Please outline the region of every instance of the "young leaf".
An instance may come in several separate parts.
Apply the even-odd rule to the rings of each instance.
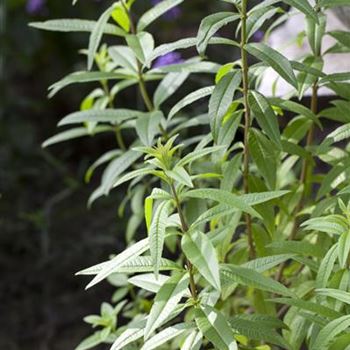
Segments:
[[[153,261],[154,267],[154,272],[156,276],[158,276],[163,249],[165,237],[165,233],[167,221],[169,213],[170,201],[163,201],[157,208],[153,217],[149,232],[150,246],[150,250]]]
[[[195,320],[198,327],[201,332],[217,349],[224,350],[237,350],[238,348],[231,329],[224,316],[218,311],[212,307],[207,305],[202,305],[195,309]]]
[[[338,242],[338,255],[339,263],[341,268],[344,269],[348,266],[348,261],[350,249],[350,231],[348,230],[341,235]]]
[[[215,249],[209,239],[206,235],[198,231],[190,232],[183,235],[181,242],[181,246],[184,253],[191,263],[197,268],[199,272],[213,287],[219,291],[221,290],[219,267],[217,256]]]
[[[163,285],[160,289],[155,298],[154,303],[150,312],[144,332],[144,337],[146,341],[155,330],[165,321],[175,308],[185,294],[186,294],[189,282],[189,278],[188,273],[183,274],[177,273],[168,279]]]
[[[263,43],[252,43],[246,45],[245,48],[249,53],[266,64],[272,68],[285,80],[290,84],[297,89],[298,85],[297,80],[294,74],[293,69],[290,63],[282,54]]]

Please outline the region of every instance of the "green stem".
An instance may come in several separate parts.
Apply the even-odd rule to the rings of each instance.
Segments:
[[[247,0],[242,0],[241,15],[241,54],[242,64],[243,86],[243,100],[245,113],[244,114],[244,140],[243,181],[244,193],[249,193],[249,145],[248,147],[249,130],[251,122],[251,114],[248,100],[249,84],[248,69],[249,71],[248,60],[248,56],[244,46],[248,43],[247,30]],[[245,214],[245,219],[247,232],[249,251],[249,256],[252,260],[256,255],[256,253],[254,245],[254,241],[252,231],[252,220],[250,214]]]
[[[183,211],[181,207],[181,204],[174,185],[175,184],[171,183],[171,188],[173,196],[177,209],[180,218],[181,226],[181,227],[183,234],[188,234],[189,227],[186,221]],[[192,263],[187,259],[186,264],[188,268],[190,279],[190,288],[191,294],[192,296],[195,301],[198,299],[198,295],[194,278],[193,267]]]

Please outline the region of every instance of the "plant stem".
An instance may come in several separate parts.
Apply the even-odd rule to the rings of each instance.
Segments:
[[[174,184],[172,182],[171,187],[171,188],[179,216],[180,217],[181,227],[183,234],[188,234],[188,232],[189,228],[182,210],[180,201],[175,188]],[[193,271],[193,266],[191,262],[187,259],[186,260],[186,264],[188,268],[189,272],[190,280],[190,288],[191,294],[195,302],[198,298],[198,297]]]
[[[248,100],[249,84],[248,71],[249,68],[248,63],[247,51],[245,50],[245,46],[248,40],[247,35],[247,0],[242,0],[241,17],[241,54],[242,64],[243,86],[243,96],[245,113],[244,114],[244,148],[243,175],[243,185],[245,194],[249,193],[249,147],[248,145],[249,131],[251,120],[251,114],[249,105]],[[252,231],[252,220],[250,214],[245,214],[245,219],[247,232],[249,251],[249,256],[252,260],[256,255]]]

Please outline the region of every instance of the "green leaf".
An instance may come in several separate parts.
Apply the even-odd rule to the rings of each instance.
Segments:
[[[308,17],[312,18],[317,24],[318,22],[318,16],[317,14],[311,6],[308,0],[281,0],[285,3],[297,9]]]
[[[322,257],[324,252],[322,247],[318,245],[310,243],[306,241],[277,241],[270,243],[267,247],[271,249],[274,254],[287,254],[289,253],[302,255],[309,256]]]
[[[173,117],[175,115],[185,107],[189,105],[198,100],[208,96],[212,94],[214,90],[215,86],[211,86],[207,87],[201,88],[191,93],[182,99],[174,106],[172,108],[169,113],[168,118],[170,121]]]
[[[150,116],[150,114],[134,110],[124,109],[106,109],[102,110],[95,109],[89,110],[76,112],[69,114],[58,123],[59,126],[81,123],[94,122],[108,123],[115,124],[119,124],[125,121],[139,117],[144,117],[146,118]]]
[[[240,15],[230,12],[220,12],[208,16],[202,20],[199,29],[197,36],[197,50],[202,56],[205,52],[209,41],[218,30],[224,26],[230,23],[239,19]]]
[[[245,48],[249,53],[269,66],[273,69],[285,80],[290,84],[297,89],[298,85],[297,80],[294,74],[291,64],[282,54],[263,43],[253,43],[245,45]]]
[[[121,73],[105,72],[92,72],[81,71],[75,72],[70,74],[59,81],[55,83],[49,87],[50,92],[49,95],[50,98],[54,96],[58,92],[64,88],[70,85],[75,83],[98,82],[106,80],[125,79],[127,76]]]
[[[278,255],[263,257],[255,259],[243,264],[242,266],[256,271],[261,273],[273,268],[286,261],[296,256],[293,254],[280,254]]]
[[[329,297],[340,301],[347,304],[350,304],[350,293],[341,290],[328,288],[321,288],[315,290],[318,295]]]
[[[326,16],[322,14],[319,14],[318,18],[319,20],[319,24],[316,23],[315,20],[309,17],[306,18],[306,32],[309,44],[312,49],[313,53],[316,57],[319,57],[321,53],[321,47],[323,38],[325,33],[326,25]]]
[[[133,285],[140,288],[153,293],[157,293],[161,287],[169,278],[169,276],[159,274],[156,278],[154,274],[155,273],[147,273],[149,274],[145,274],[137,275],[128,279],[128,282]]]
[[[87,350],[95,347],[100,344],[104,342],[104,341],[101,336],[101,331],[97,331],[99,332],[96,332],[92,335],[83,340],[75,349],[76,350]]]
[[[186,193],[186,197],[203,199],[207,199],[219,202],[219,203],[227,205],[242,211],[250,214],[254,216],[261,217],[250,205],[249,206],[241,196],[237,196],[227,191],[216,189],[194,189],[196,190],[191,190]]]
[[[231,329],[224,316],[218,311],[212,307],[207,305],[202,305],[195,309],[195,320],[198,328],[203,334],[217,349],[224,350],[237,350],[238,348]]]
[[[350,5],[350,1],[348,0],[319,0],[318,2],[318,6],[323,7],[331,8],[332,7],[342,6],[346,6]]]
[[[312,230],[319,231],[331,234],[341,235],[348,230],[348,226],[346,222],[342,216],[338,215],[328,215],[328,216],[313,218],[306,221],[301,224],[302,227],[305,227],[306,230]]]
[[[138,31],[142,31],[148,26],[152,23],[158,18],[174,7],[177,6],[183,2],[185,0],[164,0],[156,5],[152,8],[143,14],[139,20],[137,25],[137,29]]]
[[[136,129],[137,134],[139,137],[142,143],[146,146],[152,146],[153,140],[156,135],[160,132],[159,127],[160,121],[163,116],[162,112],[158,111],[154,111],[146,115],[141,116],[137,119],[135,127]]]
[[[145,64],[146,60],[147,62],[153,51],[154,47],[154,41],[153,36],[149,33],[145,32],[141,32],[134,35],[129,35],[125,38],[129,46],[133,51],[136,56],[141,63]]]
[[[276,199],[285,195],[290,192],[288,191],[268,191],[270,192],[265,192],[253,193],[245,194],[240,196],[246,203],[252,206],[264,203],[274,199]]]
[[[192,331],[186,338],[183,344],[182,345],[181,350],[200,350],[200,348],[202,344],[202,337],[203,337],[201,333],[197,331]]]
[[[188,287],[189,281],[189,277],[187,273],[183,274],[177,273],[168,279],[165,284],[161,287],[154,300],[154,303],[151,309],[144,332],[144,337],[146,341],[150,336],[158,327],[162,325],[175,308],[182,298],[186,293]]]
[[[254,91],[250,91],[248,97],[249,105],[256,118],[258,123],[262,129],[275,144],[281,148],[281,138],[277,118],[270,104],[266,98],[258,92]]]
[[[295,295],[291,291],[282,284],[272,279],[267,277],[256,271],[245,267],[240,266],[236,266],[232,264],[222,264],[220,267],[221,280],[223,285],[225,285],[233,283],[237,283],[265,291],[282,295],[289,296],[293,297]]]
[[[132,74],[138,75],[138,68],[137,61],[136,57],[134,53],[129,47],[125,46],[112,46],[108,48],[108,53],[114,63],[128,70]]]
[[[254,34],[256,32],[262,27],[264,23],[276,14],[279,10],[280,9],[276,7],[266,6],[262,8],[253,8],[252,11],[251,10],[247,19],[247,39],[251,38]]]
[[[54,20],[50,20],[42,22],[33,22],[29,23],[29,26],[39,29],[44,30],[50,31],[69,32],[92,32],[95,27],[97,23],[96,21],[85,20],[79,19],[56,19]],[[113,35],[125,37],[126,33],[116,26],[111,24],[106,24],[103,28],[103,33]]]
[[[249,147],[251,155],[259,170],[261,174],[267,182],[268,186],[271,190],[275,189],[276,184],[277,162],[277,155],[274,149],[274,144],[269,141],[262,133],[255,129],[251,129],[249,133]]]
[[[185,332],[189,330],[194,326],[190,323],[180,323],[175,325],[174,325],[167,328],[161,331],[148,340],[142,347],[141,350],[152,350],[157,348],[169,341],[179,336]]]
[[[237,89],[240,85],[242,77],[240,71],[236,71],[227,73],[218,83],[215,87],[210,99],[209,104],[209,116],[212,134],[213,134],[213,139],[217,140],[218,135],[219,131],[222,126],[223,119],[232,103],[233,98],[235,93]]]
[[[189,76],[189,73],[185,72],[186,73],[170,73],[165,76],[165,77],[158,86],[154,94],[153,100],[155,107],[155,108],[159,108],[161,105],[163,103],[177,91]]]
[[[113,18],[119,25],[121,27],[127,32],[129,32],[131,24],[130,23],[130,19],[126,9],[124,5],[119,2],[115,7],[111,15]]]
[[[329,323],[323,328],[321,330],[312,344],[310,350],[327,350],[336,337],[350,326],[350,316],[346,315],[334,320]]]
[[[341,234],[338,243],[338,257],[339,263],[341,268],[344,269],[348,266],[348,260],[350,249],[350,232],[349,230]]]
[[[116,5],[114,4],[108,8],[101,16],[96,23],[90,35],[89,41],[88,54],[88,70],[91,70],[95,57],[95,55],[98,49],[104,32],[104,28],[106,25],[111,15],[114,10]]]
[[[345,31],[332,31],[327,33],[332,36],[335,39],[341,44],[349,48],[350,48],[350,33]]]
[[[198,231],[190,232],[183,235],[181,242],[182,249],[186,256],[193,265],[197,268],[199,272],[213,287],[219,291],[221,290],[219,267],[216,251],[208,237],[204,234]]]
[[[55,135],[52,137],[46,140],[42,145],[43,148],[50,146],[57,143],[86,136],[91,136],[101,132],[112,131],[110,127],[105,126],[102,126],[94,128],[93,133],[90,133],[88,129],[83,127],[81,128],[76,128],[68,130],[65,131]]]
[[[129,261],[138,256],[142,254],[149,249],[149,240],[150,239],[146,238],[134,244],[116,256],[111,260],[106,263],[103,267],[101,271],[97,273],[93,280],[87,285],[86,289],[88,289],[100,282],[116,271],[120,267],[127,263]]]
[[[319,288],[325,288],[331,275],[337,258],[338,250],[338,243],[336,243],[330,248],[325,256],[322,260],[317,274],[316,281],[316,287]]]
[[[163,249],[165,237],[166,226],[169,213],[170,201],[164,201],[158,206],[154,214],[150,228],[149,232],[150,246],[150,250],[153,261],[154,267],[154,272],[156,276],[158,276]]]
[[[350,138],[350,123],[348,123],[339,127],[335,130],[329,134],[327,136],[324,142],[325,142],[330,145],[334,143],[342,141],[346,139]]]
[[[178,161],[177,166],[182,166],[182,167],[193,162],[198,159],[200,159],[204,157],[209,154],[211,154],[218,151],[223,149],[223,147],[221,146],[212,146],[214,147],[210,147],[199,149],[201,150],[196,150],[188,154]]]
[[[314,302],[302,300],[301,299],[285,298],[277,298],[269,300],[272,302],[279,303],[285,305],[289,305],[298,308],[302,310],[309,311],[313,313],[317,314],[321,316],[333,319],[341,316],[341,313],[338,312],[330,308]]]
[[[120,334],[113,344],[110,350],[119,350],[124,349],[130,344],[136,341],[142,337],[144,333],[144,328],[146,324],[146,319],[141,319],[143,320],[134,321],[128,324],[126,330]]]
[[[194,187],[192,182],[191,177],[185,169],[184,167],[176,165],[172,170],[167,170],[166,173],[167,176],[181,184],[182,184],[188,187],[192,188]]]

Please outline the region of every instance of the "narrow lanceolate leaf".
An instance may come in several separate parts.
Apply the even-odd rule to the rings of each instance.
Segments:
[[[327,136],[324,142],[328,144],[330,144],[342,141],[342,140],[350,138],[350,123],[349,123],[339,127],[328,135]]]
[[[258,59],[265,63],[276,71],[279,75],[296,89],[298,89],[298,83],[290,63],[282,54],[263,43],[252,43],[245,46],[246,50],[252,55]]]
[[[94,110],[88,110],[71,113],[61,120],[58,124],[60,126],[72,124],[92,122],[96,122],[118,124],[131,119],[135,118],[139,116],[148,116],[145,113],[138,111],[126,109],[112,109],[98,110],[92,109]]]
[[[276,184],[277,162],[277,154],[274,149],[274,144],[267,139],[264,135],[257,130],[252,128],[249,134],[249,147],[251,155],[254,161],[268,185],[269,189],[275,189]]]
[[[157,348],[169,341],[182,334],[186,331],[191,329],[194,325],[190,323],[182,323],[171,326],[163,330],[151,338],[142,346],[141,350],[152,350]]]
[[[168,317],[176,307],[184,295],[186,294],[189,282],[189,278],[188,273],[183,274],[177,273],[167,280],[164,284],[160,289],[155,298],[154,303],[150,312],[144,332],[144,336],[147,341],[150,336]]]
[[[170,201],[163,201],[157,208],[153,217],[149,232],[150,246],[150,250],[153,261],[154,267],[154,272],[156,276],[159,274],[160,263],[162,255],[165,237],[166,226],[169,213]]]
[[[318,16],[317,14],[311,6],[308,0],[281,0],[285,3],[297,9],[303,13],[307,16],[311,18],[316,22],[318,23]]]
[[[149,273],[147,274],[143,274],[134,276],[128,279],[129,283],[134,285],[147,291],[149,291],[153,293],[157,293],[161,287],[169,278],[169,276],[159,274],[157,279],[153,273]]]
[[[214,90],[209,102],[209,116],[212,134],[213,134],[213,139],[216,141],[221,127],[223,119],[232,103],[235,92],[239,86],[241,82],[241,75],[240,71],[228,73],[219,81]]]
[[[200,25],[197,37],[197,49],[200,54],[204,54],[209,41],[218,30],[224,26],[234,21],[239,19],[240,15],[230,12],[221,12],[210,15],[203,19]]]
[[[193,330],[186,338],[186,339],[182,345],[181,350],[200,350],[201,344],[202,346],[202,340],[203,336],[200,331],[199,333],[197,330]]]
[[[188,154],[178,161],[177,166],[184,166],[193,162],[199,159],[204,157],[209,154],[213,153],[220,150],[222,150],[225,148],[222,146],[212,146],[214,147],[210,147],[199,149],[201,150],[196,150]]]
[[[203,334],[217,349],[224,350],[238,350],[236,342],[234,338],[233,332],[226,320],[224,316],[217,310],[210,306],[206,305],[203,305],[195,309],[195,320],[198,328]]]
[[[186,256],[193,265],[197,268],[199,272],[213,287],[219,291],[221,290],[220,276],[219,271],[219,265],[216,252],[214,247],[208,237],[204,234],[198,231],[189,232],[184,235],[181,242],[182,249]]]
[[[256,271],[245,267],[228,264],[224,264],[220,266],[221,279],[224,286],[231,283],[237,283],[262,290],[286,296],[295,296],[292,292],[282,284],[272,279],[267,277]]]
[[[116,268],[115,273],[123,273],[127,274],[140,273],[152,272],[154,270],[153,263],[151,256],[139,256],[127,261],[120,267]],[[109,261],[104,262],[88,268],[78,272],[76,275],[96,275],[100,272],[108,265]],[[175,270],[182,270],[182,267],[170,260],[162,258],[160,264],[160,271]]]
[[[334,214],[322,217],[312,218],[302,223],[301,226],[305,228],[305,230],[311,230],[323,232],[328,233],[334,235],[342,235],[348,229],[348,225],[346,221],[343,216]]]
[[[321,330],[312,344],[310,350],[328,350],[331,344],[339,334],[347,329],[350,325],[350,316],[346,315],[334,320],[329,323],[323,328]]]
[[[332,31],[327,34],[331,35],[334,38],[341,44],[349,48],[350,48],[350,33],[346,31]]]
[[[266,192],[262,192],[245,194],[239,197],[242,199],[249,205],[252,206],[270,201],[271,200],[279,198],[285,195],[291,191],[270,191]]]
[[[328,8],[340,6],[345,6],[350,5],[350,1],[348,0],[320,0],[318,3],[319,6],[322,7],[328,7]]]
[[[319,268],[316,279],[316,287],[319,288],[325,288],[331,275],[337,258],[338,248],[338,243],[336,243],[330,248],[325,256],[322,261]]]
[[[91,32],[95,27],[97,22],[88,20],[76,19],[58,19],[54,20],[50,20],[43,22],[33,22],[29,24],[32,27],[37,28],[43,30],[59,32]],[[126,34],[124,31],[115,25],[110,24],[106,24],[103,28],[103,33],[112,35],[121,36],[125,36]]]
[[[321,316],[333,319],[341,316],[341,313],[338,312],[330,308],[317,303],[311,301],[307,301],[295,298],[277,298],[269,300],[276,303],[280,303],[280,304],[293,306],[302,310],[309,311],[313,313],[317,314]]]
[[[50,98],[54,96],[58,92],[62,89],[72,84],[79,83],[93,82],[97,82],[105,80],[124,79],[127,77],[125,74],[109,72],[101,72],[95,71],[89,72],[83,71],[79,71],[70,74],[57,82],[53,84],[49,87],[50,92],[49,95]]]
[[[155,108],[159,108],[161,105],[163,103],[176,92],[189,76],[189,73],[185,72],[186,73],[170,73],[165,76],[165,77],[158,86],[154,94],[153,100],[155,107]]]
[[[149,10],[142,15],[138,22],[137,28],[138,32],[143,30],[152,23],[158,18],[164,14],[172,8],[180,4],[185,0],[164,0],[159,3],[155,6],[154,6]]]
[[[100,282],[111,274],[115,272],[118,268],[122,266],[134,258],[142,254],[149,249],[149,240],[150,239],[146,238],[134,244],[115,257],[106,264],[103,268],[87,286],[86,289],[90,288]]]
[[[208,96],[211,95],[214,90],[215,86],[211,86],[207,87],[201,88],[191,93],[179,101],[170,111],[168,116],[168,120],[172,119],[175,114],[176,114],[180,111],[185,107],[193,103],[198,100]]]
[[[85,136],[91,136],[101,132],[112,131],[110,127],[104,126],[101,126],[94,128],[93,133],[89,132],[89,130],[88,129],[83,127],[79,128],[70,129],[55,135],[46,140],[42,145],[43,148],[50,146],[54,144],[62,142],[73,139],[79,138]]]
[[[340,237],[338,241],[338,257],[339,263],[341,268],[344,269],[346,268],[348,264],[348,260],[350,249],[350,231],[348,231],[343,233]]]
[[[322,289],[317,289],[315,290],[317,294],[335,299],[347,304],[350,304],[350,293],[341,290],[328,288],[320,288]]]
[[[108,8],[101,16],[98,20],[92,31],[89,39],[88,56],[88,69],[89,71],[92,67],[95,57],[95,55],[98,49],[103,35],[104,29],[115,7],[114,3],[113,5]]]
[[[244,199],[240,198],[243,196],[237,196],[227,191],[216,189],[197,189],[195,190],[191,190],[186,192],[186,196],[192,198],[207,199],[219,202],[219,203],[227,205],[250,214],[257,217],[261,217],[250,205],[246,203]]]
[[[277,118],[270,104],[266,98],[261,94],[255,91],[250,91],[248,97],[250,107],[256,118],[258,123],[262,129],[268,136],[273,142],[281,148],[281,138]]]
[[[146,324],[146,319],[142,319],[142,320],[132,322],[128,324],[127,328],[115,341],[112,346],[110,350],[119,350],[124,349],[130,344],[136,341],[142,337],[144,333],[144,328]]]
[[[276,255],[258,258],[250,261],[242,265],[244,267],[255,270],[256,271],[261,273],[273,268],[286,261],[296,256],[293,254],[278,254],[280,255]]]

